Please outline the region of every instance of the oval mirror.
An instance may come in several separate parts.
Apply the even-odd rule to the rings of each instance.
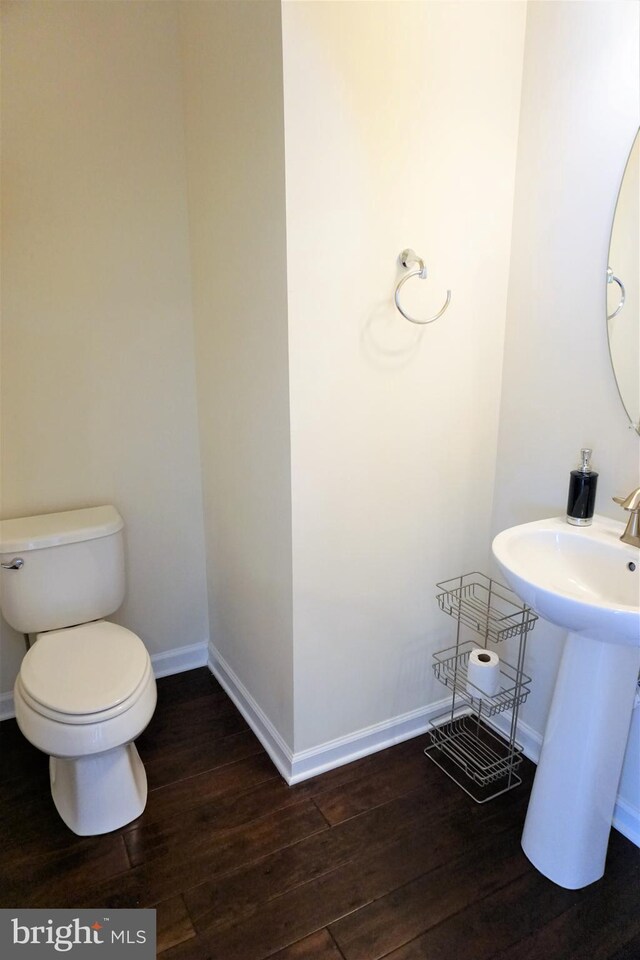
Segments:
[[[640,130],[635,138],[625,170],[617,201],[610,243],[607,277],[607,323],[610,354],[617,385],[623,405],[634,429],[640,434]]]

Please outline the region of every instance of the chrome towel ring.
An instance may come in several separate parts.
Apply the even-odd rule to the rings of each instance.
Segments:
[[[395,303],[397,308],[404,318],[413,323],[422,325],[432,323],[444,314],[450,304],[451,298],[451,291],[447,289],[447,294],[446,301],[438,313],[428,319],[422,320],[414,318],[407,314],[400,304],[399,299],[399,293],[403,285],[412,277],[427,278],[427,269],[423,260],[412,249],[408,248],[402,251],[399,256],[400,263],[407,269],[410,263],[418,264],[418,269],[411,272],[402,277],[397,286],[395,292]]]
[[[613,270],[609,267],[607,267],[607,284],[610,284],[614,282],[618,284],[621,294],[621,298],[617,307],[612,314],[607,315],[607,320],[613,319],[621,311],[625,304],[626,298],[626,291],[623,282],[613,274]]]

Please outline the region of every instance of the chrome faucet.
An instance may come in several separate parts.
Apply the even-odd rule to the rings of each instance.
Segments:
[[[617,497],[613,497],[614,501],[622,506],[630,514],[625,531],[620,538],[621,541],[634,546],[640,547],[640,486],[625,499]]]

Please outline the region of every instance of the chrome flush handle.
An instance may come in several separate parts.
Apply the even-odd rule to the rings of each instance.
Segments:
[[[20,570],[24,565],[24,560],[19,557],[14,557],[11,561],[0,564],[3,569],[12,570]]]

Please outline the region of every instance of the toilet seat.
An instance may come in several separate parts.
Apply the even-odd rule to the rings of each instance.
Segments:
[[[74,724],[93,724],[113,718],[130,709],[145,692],[151,673],[151,662],[148,652],[138,636],[125,628],[107,621],[98,621],[39,635],[37,641],[24,657],[18,680],[24,701],[38,714],[61,723]]]
[[[57,711],[42,704],[29,694],[20,675],[16,679],[16,684],[22,698],[27,705],[39,715],[60,723],[75,725],[81,725],[96,724],[117,717],[131,709],[144,694],[150,679],[153,675],[150,661],[148,667],[140,682],[133,692],[131,696],[114,707],[85,714],[70,714],[63,711]]]

